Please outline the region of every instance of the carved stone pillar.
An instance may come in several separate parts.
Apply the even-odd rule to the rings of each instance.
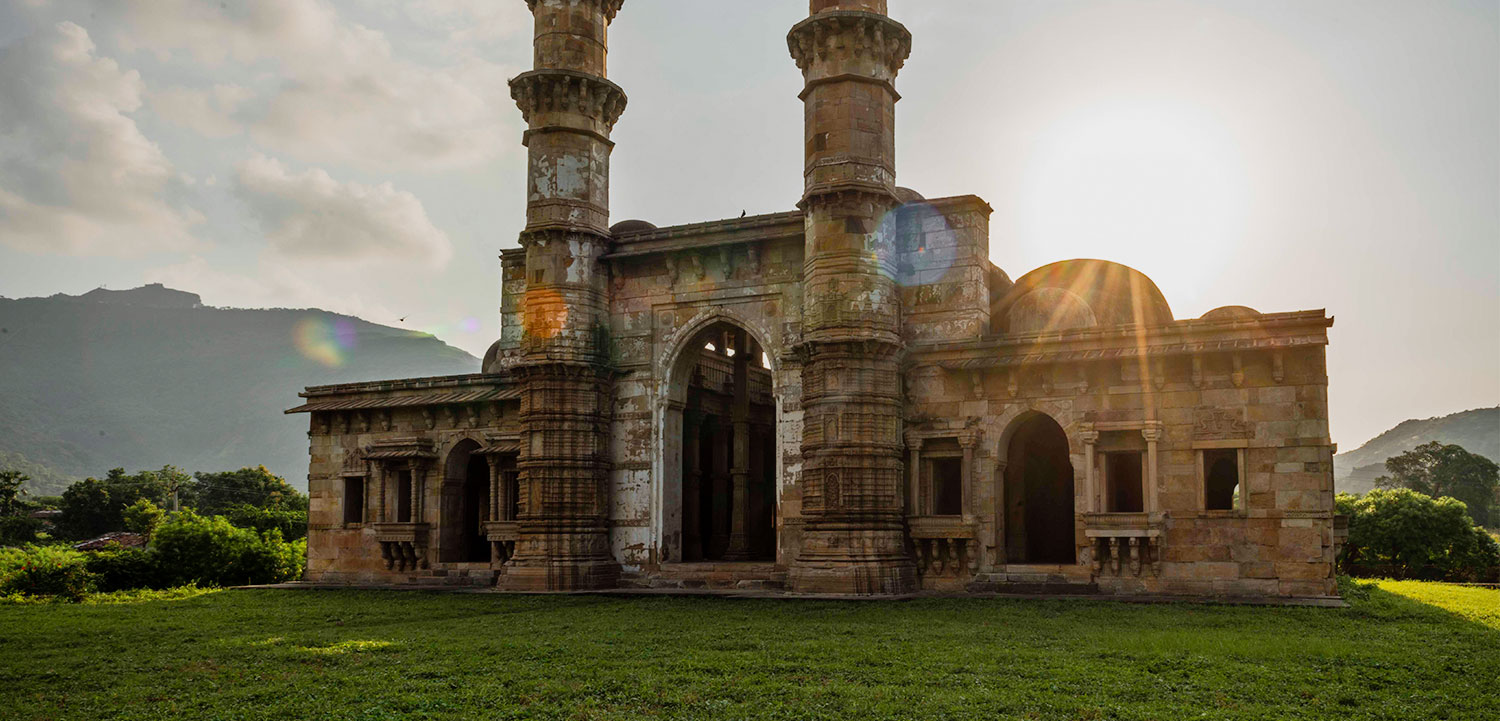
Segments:
[[[961,472],[962,515],[969,516],[972,512],[973,507],[972,493],[974,462],[975,451],[979,441],[979,433],[975,431],[967,431],[959,435],[959,440],[962,451]]]
[[[1087,425],[1079,434],[1084,446],[1085,480],[1087,494],[1089,499],[1088,510],[1092,512],[1098,512],[1103,511],[1104,507],[1102,503],[1102,490],[1096,476],[1096,446],[1099,439],[1099,433]]]
[[[384,462],[376,461],[372,465],[377,476],[379,492],[378,503],[377,518],[379,522],[389,522],[390,519],[387,514],[387,478],[389,474]]]
[[[733,431],[732,446],[732,494],[730,532],[727,549],[724,556],[725,560],[748,560],[752,554],[747,529],[749,502],[750,452],[750,435],[748,381],[748,359],[750,355],[750,348],[744,332],[736,332],[733,347],[735,349],[732,412]]]
[[[1159,423],[1143,428],[1141,432],[1147,443],[1146,460],[1147,464],[1145,496],[1145,511],[1152,512],[1159,510],[1157,497],[1158,493],[1158,442],[1162,436],[1162,430]]]
[[[906,433],[906,444],[909,456],[908,469],[908,482],[906,512],[908,516],[923,515],[922,496],[920,488],[921,464],[921,452],[923,445],[923,439],[911,433]]]
[[[711,508],[709,548],[707,553],[721,558],[728,548],[730,537],[730,515],[732,511],[730,458],[731,444],[731,426],[717,419],[710,429],[712,467],[709,472],[711,480]]]
[[[698,561],[703,559],[702,527],[700,490],[702,481],[701,452],[702,416],[696,412],[684,413],[684,460],[682,474],[682,504],[683,544],[682,561]]]
[[[501,521],[501,506],[502,486],[499,456],[489,455],[485,457],[489,474],[489,511],[487,517],[489,521]]]

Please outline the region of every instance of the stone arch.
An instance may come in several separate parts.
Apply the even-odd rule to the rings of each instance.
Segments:
[[[663,338],[655,367],[657,371],[653,392],[653,456],[652,541],[658,562],[675,562],[683,560],[687,534],[684,529],[686,501],[684,497],[684,413],[688,399],[688,383],[697,361],[694,354],[701,353],[708,334],[718,329],[730,328],[740,331],[767,355],[774,413],[767,437],[761,439],[760,447],[769,457],[761,466],[772,478],[768,513],[773,545],[781,491],[782,460],[778,451],[781,444],[782,414],[781,384],[777,376],[781,362],[780,336],[770,332],[766,325],[728,308],[716,307],[704,310]],[[761,358],[753,357],[749,360],[758,368],[761,364]]]
[[[1001,483],[1003,503],[998,503],[1005,540],[1006,562],[1032,564],[1038,563],[1071,565],[1077,563],[1076,523],[1078,505],[1076,468],[1071,451],[1074,444],[1059,419],[1046,412],[1032,407],[1020,409],[1011,416],[1000,436],[998,451],[1002,466]]]
[[[445,563],[486,562],[490,560],[489,544],[485,534],[485,522],[488,517],[489,493],[489,466],[486,458],[478,453],[482,445],[479,440],[465,436],[454,441],[443,457],[442,478],[438,523],[438,560]]]

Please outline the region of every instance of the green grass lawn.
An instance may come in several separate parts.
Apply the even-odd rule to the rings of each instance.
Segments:
[[[1349,609],[1130,604],[1102,602],[954,599],[899,602],[826,602],[650,597],[452,595],[409,592],[223,591],[182,598],[87,605],[0,605],[0,718],[73,719],[737,718],[1210,719],[1500,719],[1500,591],[1407,582],[1352,587]]]

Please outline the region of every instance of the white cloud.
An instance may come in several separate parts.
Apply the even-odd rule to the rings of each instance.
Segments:
[[[129,115],[140,107],[144,84],[135,70],[122,70],[113,59],[98,56],[87,32],[76,24],[64,22],[42,30],[0,50],[0,243],[27,251],[72,254],[133,255],[190,248],[195,244],[190,229],[203,218],[196,212],[164,197],[181,190],[182,180],[156,144],[146,138]]]
[[[243,124],[235,117],[241,106],[255,95],[253,90],[234,84],[216,84],[211,89],[201,90],[184,87],[176,87],[150,92],[148,96],[151,108],[158,116],[211,138],[224,138],[237,134],[243,130]]]
[[[241,164],[237,174],[237,191],[264,228],[271,253],[287,259],[346,263],[389,262],[433,268],[444,267],[453,254],[449,238],[432,224],[420,200],[408,192],[396,190],[390,183],[371,186],[353,182],[341,183],[317,167],[298,173],[289,172],[278,160],[257,154]]]
[[[507,77],[517,71],[489,61],[464,46],[450,47],[441,61],[423,62],[396,52],[384,32],[345,20],[326,0],[259,0],[255,2],[207,3],[196,0],[121,0],[109,3],[89,3],[92,10],[106,15],[122,47],[150,51],[167,60],[181,53],[221,74],[225,62],[269,71],[280,81],[259,104],[239,105],[246,97],[224,98],[199,91],[196,95],[165,93],[161,99],[164,116],[212,136],[231,133],[243,121],[255,140],[267,147],[308,162],[346,164],[382,170],[440,170],[485,164],[513,145],[517,115],[508,96]],[[511,22],[515,12],[492,13],[451,0],[439,0],[432,22],[454,22],[457,34],[476,28],[464,18]]]

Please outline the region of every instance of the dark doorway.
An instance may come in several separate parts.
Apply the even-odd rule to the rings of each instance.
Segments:
[[[772,381],[768,361],[759,345],[742,329],[721,322],[700,334],[680,360],[685,388],[681,443],[682,561],[766,561],[775,558],[775,406],[771,393]]]
[[[1047,563],[1076,564],[1074,476],[1065,432],[1052,418],[1039,414],[1025,421],[1014,433],[1008,447],[1005,487],[1006,505],[1006,559],[1012,563]]]
[[[480,444],[471,440],[463,440],[451,451],[445,466],[440,534],[440,561],[479,563],[491,561],[491,554],[485,526],[490,514],[490,471],[487,459],[477,453]]]

